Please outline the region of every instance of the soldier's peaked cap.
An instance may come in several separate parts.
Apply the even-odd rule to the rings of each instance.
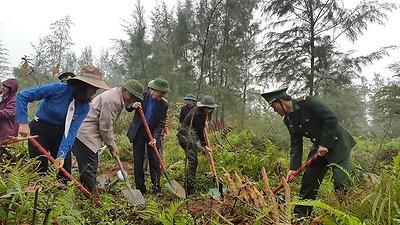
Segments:
[[[286,88],[283,88],[269,92],[267,92],[260,95],[269,103],[267,104],[272,104],[273,102],[283,98],[289,96],[286,92],[288,88],[289,87],[284,87]]]

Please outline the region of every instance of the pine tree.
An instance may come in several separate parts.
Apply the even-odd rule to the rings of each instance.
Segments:
[[[264,79],[269,81],[273,80],[292,85],[303,91],[307,91],[311,94],[318,93],[324,84],[335,85],[349,84],[359,68],[361,64],[380,58],[386,51],[380,51],[365,58],[352,59],[349,55],[339,51],[337,40],[343,36],[354,42],[367,28],[369,23],[375,23],[382,24],[386,17],[386,13],[396,8],[396,4],[363,1],[352,9],[347,9],[343,6],[341,1],[333,0],[322,1],[318,0],[268,0],[263,6],[264,12],[269,21],[270,32],[266,36],[267,41],[263,52],[264,60]]]

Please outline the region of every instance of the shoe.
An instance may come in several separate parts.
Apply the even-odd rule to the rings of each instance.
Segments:
[[[55,180],[53,186],[57,188],[59,190],[67,190],[68,188],[68,187],[65,183],[60,180]]]
[[[138,188],[136,187],[142,194],[146,194],[147,192],[147,191],[146,187],[142,188]]]

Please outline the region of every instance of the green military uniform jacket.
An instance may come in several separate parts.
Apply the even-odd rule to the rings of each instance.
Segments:
[[[302,165],[303,143],[303,137],[309,138],[313,145],[310,149],[309,157],[313,156],[316,152],[319,145],[329,148],[329,152],[324,156],[329,163],[338,163],[344,160],[348,160],[350,155],[351,149],[356,145],[356,141],[353,138],[338,122],[338,118],[331,108],[326,105],[319,99],[313,96],[305,96],[298,99],[292,99],[293,107],[293,112],[287,114],[284,118],[284,122],[287,127],[290,134],[291,141],[290,164],[290,170],[296,170]]]

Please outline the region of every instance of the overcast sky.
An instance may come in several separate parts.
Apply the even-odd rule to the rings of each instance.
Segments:
[[[5,48],[9,50],[9,60],[12,67],[18,66],[23,55],[30,55],[34,53],[31,43],[37,45],[40,37],[50,34],[50,24],[62,19],[68,15],[75,25],[71,29],[71,36],[74,43],[73,49],[78,56],[86,46],[91,46],[96,57],[99,57],[101,50],[112,46],[111,39],[116,39],[126,38],[125,34],[122,29],[123,20],[130,20],[136,0],[118,0],[110,1],[88,0],[73,0],[65,1],[43,0],[3,0],[0,9],[0,39]],[[388,45],[400,45],[400,31],[399,27],[400,19],[400,14],[398,11],[390,14],[385,26],[370,25],[368,30],[354,45],[348,42],[343,43],[344,49],[355,49],[361,54],[365,54],[369,52],[378,50],[380,47]],[[369,76],[376,72],[389,73],[383,69],[389,64],[396,61],[400,61],[399,50],[391,53],[391,57],[387,58],[381,62],[365,69],[363,74]],[[145,6],[146,16],[149,19],[151,11],[156,5],[157,0],[143,0],[140,2]],[[166,0],[170,8],[175,4],[176,0]]]
[[[69,16],[74,24],[71,28],[71,37],[74,44],[73,49],[76,53],[78,57],[85,47],[91,46],[96,56],[99,56],[101,50],[112,46],[111,39],[119,39],[126,38],[122,25],[125,20],[132,21],[131,17],[137,0],[116,0],[112,1],[90,0],[73,0],[65,1],[43,0],[31,1],[33,0],[3,0],[0,7],[0,39],[2,43],[9,51],[9,60],[12,66],[18,66],[21,61],[21,57],[25,55],[30,55],[34,53],[31,43],[37,45],[40,37],[50,34],[50,24]],[[156,5],[157,1],[153,0],[142,0],[141,3],[145,8],[147,18],[149,18],[151,11]],[[174,0],[169,0],[172,8]]]

